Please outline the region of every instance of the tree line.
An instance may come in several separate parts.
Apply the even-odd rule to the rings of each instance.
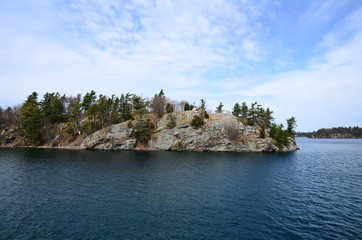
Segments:
[[[144,97],[136,94],[128,93],[119,96],[113,95],[110,98],[102,94],[98,94],[92,90],[84,95],[68,96],[57,93],[47,93],[40,99],[38,93],[34,92],[28,96],[26,100],[20,105],[4,109],[0,107],[0,127],[5,126],[15,126],[21,129],[21,133],[26,137],[24,143],[30,145],[37,145],[50,140],[54,137],[59,129],[59,125],[62,124],[66,126],[65,132],[73,137],[83,133],[90,134],[100,129],[108,126],[137,118],[135,122],[129,121],[130,127],[134,128],[135,137],[141,140],[147,140],[150,135],[150,129],[154,128],[153,122],[148,119],[141,118],[146,114],[151,113],[157,117],[161,117],[166,113],[171,113],[175,111],[187,111],[196,108],[200,114],[194,117],[191,123],[192,126],[197,127],[202,126],[209,115],[206,109],[206,101],[202,98],[198,107],[195,103],[191,104],[186,101],[175,101],[166,97],[163,90],[156,94],[150,99]],[[253,103],[249,107],[244,101],[242,104],[236,103],[232,110],[232,114],[245,124],[258,127],[260,130],[260,137],[264,138],[268,132],[281,146],[286,145],[289,137],[293,137],[296,124],[295,118],[293,117],[287,120],[287,128],[285,131],[283,125],[274,123],[273,113],[269,108],[265,109],[257,102]],[[214,112],[220,113],[223,112],[223,105],[221,102]],[[175,126],[175,120],[171,115],[169,126]]]
[[[297,133],[297,136],[300,136],[314,138],[362,138],[362,128],[361,128],[357,126],[351,127],[343,127],[323,128],[316,130],[318,131],[308,132],[301,132]]]

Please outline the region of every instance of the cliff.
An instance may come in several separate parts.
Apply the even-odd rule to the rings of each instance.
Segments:
[[[119,150],[117,149],[128,150],[163,150],[186,151],[216,151],[239,152],[287,152],[299,150],[294,139],[290,138],[288,145],[281,148],[276,147],[275,140],[267,136],[264,138],[259,138],[259,131],[257,127],[248,126],[244,124],[231,114],[210,114],[209,119],[205,119],[205,124],[197,128],[190,125],[194,116],[200,114],[195,111],[186,111],[174,113],[164,115],[163,117],[156,121],[155,128],[152,130],[150,138],[147,142],[137,141],[133,134],[134,130],[129,122],[125,122],[102,129],[86,137],[80,147],[86,149]],[[174,119],[174,126],[170,126],[171,115]]]

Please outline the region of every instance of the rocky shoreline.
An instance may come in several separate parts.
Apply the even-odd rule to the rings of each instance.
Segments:
[[[292,152],[299,149],[294,139],[290,137],[288,145],[281,147],[277,146],[274,139],[267,134],[264,138],[260,137],[259,128],[247,125],[238,120],[238,118],[230,114],[220,113],[211,114],[203,126],[195,127],[190,124],[194,116],[200,114],[195,111],[184,111],[182,112],[167,114],[156,121],[149,140],[147,142],[139,141],[134,137],[132,124],[128,121],[106,127],[87,136],[80,136],[76,139],[72,141],[57,141],[54,139],[40,146],[35,147],[40,148],[83,150],[91,149],[100,150],[125,150],[148,151],[188,151],[221,152]],[[16,144],[20,142],[16,129],[2,130],[0,137],[0,147],[30,147]],[[171,114],[176,124],[170,128],[169,123]],[[58,135],[54,138],[60,138]]]

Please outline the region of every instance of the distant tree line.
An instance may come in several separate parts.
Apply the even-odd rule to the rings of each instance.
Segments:
[[[205,120],[210,117],[206,109],[206,101],[201,99],[199,107],[184,100],[177,102],[166,97],[163,90],[156,94],[150,99],[144,97],[136,94],[128,93],[119,96],[113,95],[110,98],[102,94],[98,94],[92,90],[84,95],[68,96],[57,93],[47,93],[40,99],[38,93],[34,92],[28,96],[26,100],[20,105],[4,109],[0,107],[0,127],[9,126],[14,126],[21,129],[21,133],[24,137],[24,143],[30,145],[38,145],[54,138],[59,132],[59,126],[65,126],[64,132],[74,138],[78,135],[83,134],[90,134],[102,128],[115,124],[128,121],[129,127],[133,127],[133,135],[137,140],[146,142],[149,138],[155,126],[154,122],[154,117],[158,118],[162,117],[165,113],[171,113],[175,111],[186,111],[197,109],[198,114],[195,115],[190,124],[196,128],[201,127],[205,124]],[[264,109],[261,105],[256,102],[248,106],[244,101],[242,104],[236,103],[232,110],[232,114],[245,124],[258,127],[260,131],[260,137],[265,138],[267,134],[276,140],[278,146],[283,146],[287,145],[290,137],[294,137],[296,122],[294,117],[287,120],[287,129],[283,129],[284,125],[274,123],[273,112],[268,108]],[[168,116],[168,122],[167,126],[172,129],[176,124],[175,118],[172,114]],[[215,112],[222,113],[224,104],[220,103]]]
[[[313,138],[362,138],[362,128],[361,128],[357,126],[353,127],[340,127],[326,128],[322,128],[316,131],[312,132],[299,132],[296,134],[297,136]]]

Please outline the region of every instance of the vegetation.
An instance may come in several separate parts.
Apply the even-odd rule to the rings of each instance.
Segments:
[[[224,105],[223,105],[221,101],[220,103],[216,109],[217,114],[218,113],[222,113],[224,111],[222,109]]]
[[[139,119],[140,120],[136,120],[132,127],[133,129],[133,135],[136,139],[137,141],[145,143],[146,142],[150,139],[152,129],[156,128],[155,127],[154,125],[150,120],[150,119],[145,120]]]
[[[296,133],[297,136],[301,136],[313,138],[362,138],[362,128],[361,128],[357,126],[353,127],[343,127],[323,128],[313,132],[310,132]]]
[[[35,92],[33,92],[27,99],[20,109],[20,119],[22,120],[23,132],[25,135],[25,144],[30,145],[39,145],[41,141],[42,136],[41,127],[41,123],[42,113],[37,99],[39,95]]]
[[[139,142],[146,142],[150,138],[154,124],[154,117],[160,118],[167,113],[167,128],[174,128],[176,124],[176,117],[172,113],[176,110],[187,111],[195,109],[195,105],[183,100],[179,102],[170,100],[165,95],[163,89],[151,99],[129,93],[108,97],[102,94],[98,94],[92,90],[84,95],[68,96],[57,93],[45,93],[42,99],[38,100],[38,94],[35,92],[30,95],[22,105],[4,109],[0,107],[0,127],[12,126],[20,128],[25,144],[30,145],[38,145],[52,139],[60,133],[73,138],[83,134],[88,135],[102,128],[115,124],[128,121],[128,126],[133,128],[133,135]],[[237,117],[240,122],[255,127],[259,130],[260,138],[272,137],[279,147],[286,146],[291,138],[295,135],[296,120],[293,116],[287,120],[287,129],[283,130],[283,125],[274,123],[273,112],[268,108],[264,109],[261,105],[255,102],[249,106],[245,103],[235,103],[231,113]],[[198,114],[194,115],[190,125],[196,128],[203,126],[209,117],[206,107],[206,101],[202,98],[197,109]],[[242,134],[235,126],[229,126],[224,129],[232,141]],[[362,137],[361,129],[357,127],[342,129],[344,133],[348,132],[351,136]],[[328,130],[323,129],[314,134],[320,136],[325,136],[336,129]],[[224,105],[221,101],[214,112],[222,113]]]
[[[168,121],[167,126],[169,129],[174,128],[176,125],[176,117],[173,115],[171,114],[167,116]]]
[[[196,128],[203,126],[205,123],[204,118],[203,116],[195,115],[194,116],[192,120],[191,125],[192,126]]]

